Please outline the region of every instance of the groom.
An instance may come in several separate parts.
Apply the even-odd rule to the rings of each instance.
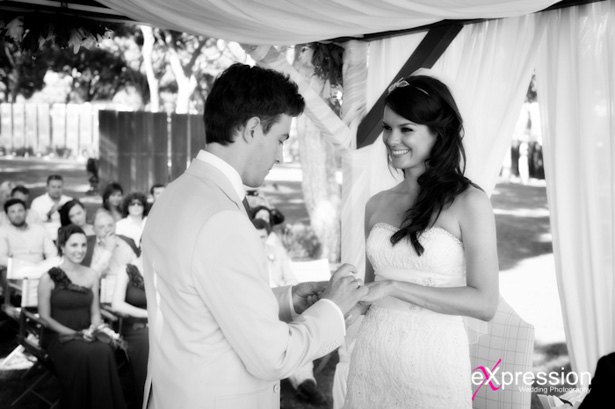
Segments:
[[[150,213],[143,235],[145,287],[148,303],[150,350],[146,395],[150,408],[248,408],[279,408],[279,381],[307,363],[332,351],[341,345],[345,334],[344,316],[369,290],[351,275],[355,268],[345,264],[332,277],[329,283],[305,283],[292,287],[270,288],[266,254],[248,215],[243,185],[259,187],[274,164],[282,161],[282,147],[289,134],[292,117],[300,115],[305,105],[296,85],[282,74],[261,68],[235,64],[222,73],[213,86],[206,102],[204,115],[207,144],[183,175],[169,185]]]

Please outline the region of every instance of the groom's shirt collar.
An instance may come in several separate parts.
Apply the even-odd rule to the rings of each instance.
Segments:
[[[240,201],[244,199],[246,195],[246,192],[241,178],[238,172],[229,164],[217,156],[204,150],[200,150],[196,158],[198,160],[200,160],[213,166],[223,173],[231,183]]]

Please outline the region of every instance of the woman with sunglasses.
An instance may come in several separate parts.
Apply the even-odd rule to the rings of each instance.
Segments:
[[[146,222],[149,209],[147,205],[147,199],[144,193],[134,192],[126,196],[122,208],[123,218],[116,223],[116,234],[125,236],[133,240],[136,246],[140,248],[141,235]]]

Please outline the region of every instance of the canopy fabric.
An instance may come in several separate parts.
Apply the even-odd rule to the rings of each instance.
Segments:
[[[134,20],[160,27],[248,44],[267,45],[290,45],[324,40],[341,37],[359,37],[366,34],[414,28],[448,19],[479,19],[512,17],[529,14],[546,8],[554,4],[556,0],[439,0],[390,0],[386,1],[360,0],[289,0],[283,1],[255,0],[96,0]]]
[[[567,344],[573,370],[580,372],[593,372],[600,357],[615,351],[615,71],[615,1],[605,1],[585,6],[553,11],[540,16],[539,24],[546,28],[545,37],[536,67],[537,86],[544,141],[544,159],[558,286],[565,327]],[[589,377],[583,377],[582,382],[587,383]]]

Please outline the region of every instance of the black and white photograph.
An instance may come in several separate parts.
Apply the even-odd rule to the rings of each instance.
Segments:
[[[0,0],[0,409],[605,409],[613,406],[615,360],[615,0],[56,0]]]

